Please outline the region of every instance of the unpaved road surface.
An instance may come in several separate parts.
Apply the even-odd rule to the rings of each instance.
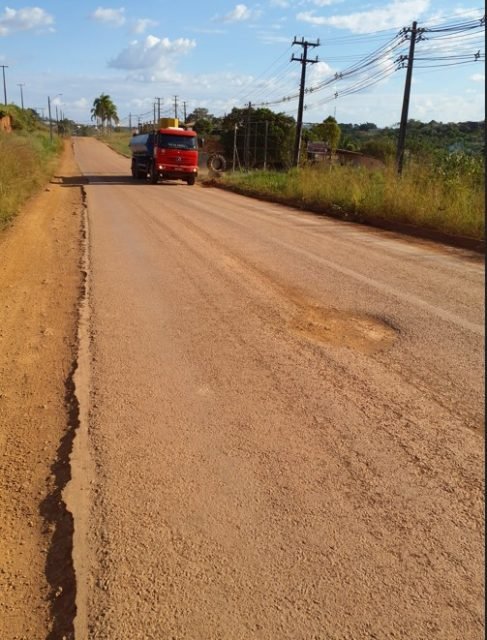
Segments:
[[[484,270],[482,259],[468,252],[415,241],[314,216],[201,186],[138,184],[129,178],[129,162],[92,139],[75,140],[75,158],[84,176],[88,222],[77,373],[78,426],[71,461],[72,481],[62,493],[74,518],[73,551],[77,615],[73,622],[77,639],[130,640],[356,640],[361,639],[476,640],[484,636],[483,424]],[[80,184],[67,174],[61,186]],[[55,623],[61,628],[62,612],[54,610]]]
[[[483,266],[468,255],[454,250],[436,250],[216,190],[181,185],[140,185],[128,179],[129,162],[90,140],[78,140],[75,149],[77,162],[90,183],[86,187],[89,219],[92,325],[92,403],[89,429],[91,453],[96,468],[87,547],[89,554],[87,624],[90,638],[280,639],[337,638],[480,638],[482,634],[482,582]]]

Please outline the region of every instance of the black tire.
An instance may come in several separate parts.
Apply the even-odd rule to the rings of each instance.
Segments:
[[[152,184],[156,184],[158,180],[158,175],[156,171],[155,170],[154,164],[151,164],[149,171],[148,177],[148,181]]]
[[[196,181],[196,177],[195,176],[191,176],[187,178],[186,181],[189,186],[193,186],[194,185]]]
[[[207,163],[207,168],[215,172],[220,172],[225,171],[226,167],[226,161],[223,155],[217,154],[213,154],[208,158]]]

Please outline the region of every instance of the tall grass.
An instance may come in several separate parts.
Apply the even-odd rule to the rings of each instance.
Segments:
[[[118,153],[126,157],[130,157],[131,153],[130,151],[129,144],[131,137],[132,137],[130,132],[122,131],[111,131],[106,133],[102,133],[97,136],[97,138]]]
[[[62,141],[56,137],[51,143],[48,133],[38,131],[29,133],[6,133],[0,132],[0,229],[6,226],[18,212],[27,199],[39,190],[49,179],[53,175],[56,163],[62,147]]]
[[[400,222],[447,233],[480,239],[484,237],[485,230],[484,211],[484,197],[485,183],[483,165],[481,159],[456,158],[436,162],[409,165],[400,178],[392,166],[379,170],[372,170],[361,167],[328,165],[312,166],[292,170],[286,173],[262,172],[224,174],[223,183],[240,192],[268,198],[293,205],[364,222],[382,220]]]

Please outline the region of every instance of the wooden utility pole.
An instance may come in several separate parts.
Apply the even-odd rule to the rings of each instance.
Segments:
[[[316,43],[305,41],[303,37],[299,42],[295,37],[292,45],[298,44],[303,47],[303,52],[299,58],[296,58],[293,53],[291,60],[300,62],[302,66],[301,73],[301,78],[299,99],[295,140],[293,165],[298,167],[301,141],[304,101],[305,86],[306,68],[306,64],[313,64],[319,61],[317,57],[313,60],[307,58],[308,47],[315,47],[320,45],[320,41],[318,39]]]
[[[407,66],[403,103],[400,125],[397,148],[396,160],[397,170],[400,176],[402,173],[407,124],[410,96],[415,47],[417,32],[417,23],[415,20],[410,31],[410,45]]]

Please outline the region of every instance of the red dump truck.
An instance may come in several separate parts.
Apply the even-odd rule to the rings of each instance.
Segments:
[[[195,185],[198,169],[198,141],[196,132],[179,127],[176,119],[166,119],[177,126],[164,126],[160,128],[133,135],[129,145],[132,157],[131,164],[131,174],[136,179],[145,179],[154,185],[160,180],[183,180],[189,185]],[[166,124],[162,119],[159,124]]]

